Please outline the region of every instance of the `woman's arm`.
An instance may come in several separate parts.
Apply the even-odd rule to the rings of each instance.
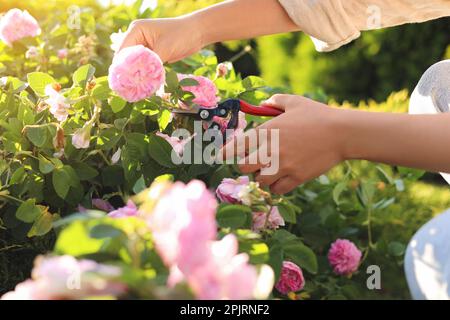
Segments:
[[[450,114],[422,115],[395,114],[385,113],[365,112],[350,110],[339,110],[336,120],[343,136],[344,144],[343,153],[346,159],[362,159],[396,165],[419,168],[431,171],[450,172]]]
[[[450,172],[450,149],[448,145],[450,138],[450,114],[426,115],[391,114],[332,108],[325,105],[300,96],[290,95],[275,95],[264,104],[285,110],[284,114],[265,123],[256,130],[267,129],[279,129],[279,139],[275,142],[263,140],[258,141],[259,146],[257,152],[263,152],[263,157],[268,153],[273,161],[278,161],[278,172],[274,174],[264,175],[264,165],[259,158],[258,163],[250,163],[251,155],[241,161],[240,168],[243,173],[257,173],[256,179],[261,185],[270,186],[273,192],[282,194],[290,191],[298,185],[324,174],[335,165],[345,160],[362,159],[394,165],[413,167],[431,171]],[[225,146],[226,155],[233,155],[235,150],[243,150],[246,138],[253,133],[249,132]]]
[[[292,21],[277,0],[229,0],[177,18],[136,20],[131,24],[121,45],[121,49],[139,44],[148,47],[158,53],[164,62],[173,62],[184,58],[194,53],[209,44],[221,41],[245,39],[262,35],[293,31],[300,29]]]
[[[229,0],[198,11],[191,14],[192,17],[200,21],[204,35],[204,43],[209,44],[222,41],[233,40],[247,39],[264,35],[296,31],[300,29],[290,18],[278,0]]]

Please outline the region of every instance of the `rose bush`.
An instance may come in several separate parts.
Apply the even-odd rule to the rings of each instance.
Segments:
[[[273,298],[306,299],[307,298],[356,298],[366,284],[361,266],[370,262],[372,256],[393,256],[400,261],[405,245],[395,239],[376,241],[373,215],[393,205],[399,192],[404,190],[404,179],[416,179],[420,175],[416,171],[400,169],[398,174],[388,167],[380,167],[365,180],[358,179],[358,171],[348,165],[339,167],[332,174],[334,179],[324,176],[279,198],[260,188],[250,177],[241,177],[233,165],[183,164],[177,165],[172,162],[171,152],[174,149],[181,156],[186,145],[196,138],[181,140],[170,135],[176,129],[190,126],[186,120],[173,116],[169,110],[187,106],[191,102],[213,106],[219,100],[237,97],[256,104],[280,90],[268,87],[261,78],[253,76],[244,79],[233,70],[231,62],[220,64],[212,51],[205,50],[180,62],[164,66],[154,52],[143,47],[132,47],[113,56],[121,34],[110,35],[142,15],[156,15],[158,11],[140,13],[139,6],[111,8],[96,19],[88,9],[81,13],[81,28],[71,31],[62,15],[60,21],[40,21],[39,25],[26,12],[10,11],[0,20],[0,228],[6,249],[40,245],[39,253],[46,254],[38,258],[29,280],[17,278],[15,290],[3,296],[6,299],[82,299],[103,296],[112,298],[256,299]],[[240,130],[246,126],[254,126],[266,120],[248,115],[246,121],[241,113]],[[11,35],[11,24],[25,18],[24,28]],[[3,292],[15,289],[11,285],[1,288]],[[338,238],[349,239],[331,245]]]

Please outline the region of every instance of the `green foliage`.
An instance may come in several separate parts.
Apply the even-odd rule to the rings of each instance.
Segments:
[[[432,65],[445,57],[446,50],[449,45],[448,35],[450,31],[449,17],[438,20],[420,24],[410,24],[389,29],[363,32],[361,38],[348,45],[330,53],[317,53],[311,41],[306,35],[292,34],[263,37],[257,41],[258,61],[262,76],[270,85],[290,87],[295,93],[316,92],[318,88],[337,101],[349,100],[355,103],[361,100],[374,99],[378,101],[384,101],[391,92],[408,89],[411,93],[423,73]]]

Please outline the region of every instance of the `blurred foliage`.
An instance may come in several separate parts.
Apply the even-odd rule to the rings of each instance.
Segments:
[[[349,100],[355,102],[372,98],[378,101],[383,101],[391,92],[406,89],[412,91],[426,69],[435,63],[449,56],[447,49],[450,43],[449,37],[450,31],[450,18],[444,18],[439,20],[418,24],[410,24],[393,28],[374,31],[364,32],[360,38],[348,45],[330,53],[317,53],[311,41],[306,35],[298,34],[287,34],[264,37],[257,40],[259,56],[258,62],[262,75],[270,85],[287,86],[297,93],[302,93],[316,90],[320,88],[337,101]]]

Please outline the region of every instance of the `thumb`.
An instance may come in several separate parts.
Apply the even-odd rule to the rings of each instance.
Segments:
[[[292,97],[291,95],[283,94],[275,94],[267,100],[264,101],[260,104],[263,106],[268,106],[276,108],[284,111],[288,108],[289,104],[289,102]]]

